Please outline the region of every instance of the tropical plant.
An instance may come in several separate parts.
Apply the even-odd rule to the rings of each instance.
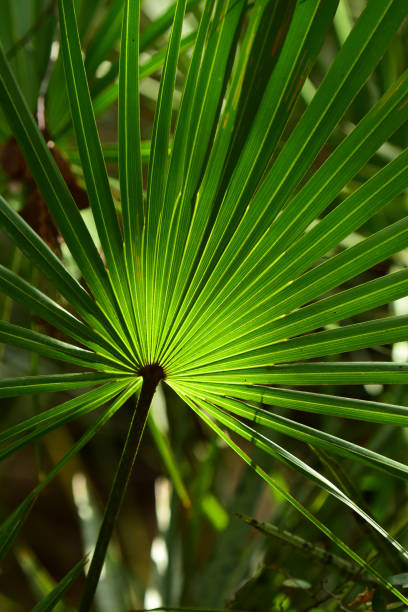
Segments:
[[[244,439],[305,476],[363,518],[405,562],[408,552],[337,482],[326,477],[264,434],[265,427],[332,454],[347,457],[406,481],[408,468],[394,459],[274,412],[271,406],[397,426],[408,424],[408,410],[403,406],[293,389],[287,387],[408,382],[408,365],[389,361],[361,362],[331,359],[356,350],[406,340],[408,326],[407,315],[338,324],[407,295],[408,275],[406,268],[366,282],[358,276],[408,246],[408,222],[405,217],[366,236],[365,224],[408,187],[408,154],[404,150],[353,189],[350,183],[381,147],[408,119],[408,71],[400,75],[329,155],[324,146],[365,84],[408,14],[408,6],[399,0],[370,0],[315,92],[308,78],[335,16],[339,0],[256,0],[206,0],[197,32],[187,42],[194,45],[174,129],[172,104],[187,1],[177,1],[156,105],[146,181],[143,177],[139,111],[139,1],[124,0],[118,85],[113,78],[110,86],[118,95],[118,158],[120,182],[120,214],[118,218],[96,125],[88,81],[99,62],[83,61],[73,0],[58,0],[61,57],[82,170],[98,236],[95,244],[24,97],[2,48],[0,52],[0,98],[4,115],[82,277],[81,283],[5,199],[1,199],[0,226],[66,301],[62,305],[7,268],[0,266],[0,284],[4,293],[56,327],[72,340],[64,342],[4,320],[0,325],[1,341],[81,368],[71,373],[2,379],[0,397],[94,387],[67,402],[40,413],[2,432],[1,460],[49,432],[110,402],[96,421],[1,526],[1,554],[7,553],[38,494],[123,405],[131,406],[131,421],[84,587],[80,611],[89,611],[157,385],[167,385],[213,429],[255,472],[381,584],[407,605],[408,599],[369,562],[357,554],[251,458],[239,441]],[[61,130],[69,129],[65,114],[55,113]],[[309,102],[301,115],[296,104],[301,94]],[[81,563],[58,590],[62,592],[81,568]],[[351,246],[345,240],[360,228],[362,232]],[[112,6],[118,15],[123,2],[114,2]]]

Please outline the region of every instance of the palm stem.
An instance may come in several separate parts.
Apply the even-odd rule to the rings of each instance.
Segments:
[[[143,382],[138,402],[133,412],[125,444],[110,492],[108,501],[92,559],[86,579],[79,610],[79,612],[89,612],[91,607],[105,559],[107,550],[118,514],[126,491],[145,426],[150,406],[157,386],[163,376],[162,370],[157,366],[151,366],[144,369],[143,374]]]

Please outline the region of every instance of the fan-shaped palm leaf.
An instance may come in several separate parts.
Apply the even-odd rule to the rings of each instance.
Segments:
[[[259,424],[406,480],[407,466],[340,438],[274,414],[269,407],[275,406],[393,425],[407,424],[407,407],[288,389],[284,386],[408,382],[408,366],[396,363],[305,362],[365,348],[407,339],[408,317],[389,317],[342,325],[337,323],[407,295],[408,277],[406,269],[326,295],[408,245],[408,220],[402,219],[346,248],[342,242],[408,186],[408,151],[400,154],[345,198],[343,190],[389,137],[408,119],[408,72],[401,76],[316,171],[310,173],[314,160],[365,83],[408,13],[407,3],[396,0],[370,0],[299,121],[288,120],[335,16],[338,0],[315,0],[271,3],[261,0],[250,8],[244,0],[206,0],[198,32],[187,41],[195,42],[169,155],[172,126],[172,101],[187,1],[176,2],[156,108],[144,197],[139,117],[139,1],[124,1],[119,80],[119,131],[117,151],[120,177],[122,232],[113,201],[87,80],[94,70],[107,39],[100,36],[83,64],[73,0],[59,0],[62,60],[83,173],[106,266],[103,261],[39,131],[4,54],[0,52],[0,98],[6,116],[35,179],[93,297],[67,271],[59,260],[3,198],[0,202],[0,226],[77,312],[77,317],[9,270],[0,267],[0,286],[4,292],[59,328],[72,342],[61,342],[4,321],[0,326],[0,338],[3,342],[96,371],[3,380],[0,384],[1,397],[100,385],[75,399],[32,418],[2,433],[8,444],[0,454],[1,459],[50,430],[112,400],[111,406],[3,525],[5,553],[36,495],[130,396],[139,395],[85,587],[81,610],[89,610],[112,530],[138,448],[153,394],[159,382],[168,385],[272,486],[279,487],[225,432],[237,434],[301,473],[357,512],[406,560],[408,552],[343,491],[303,461],[254,429]],[[307,510],[286,490],[284,497],[406,604],[408,600]],[[113,2],[111,28],[113,32],[121,3]],[[271,50],[264,42],[274,40]]]

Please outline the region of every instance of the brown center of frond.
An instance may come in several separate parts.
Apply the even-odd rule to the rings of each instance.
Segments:
[[[138,375],[143,377],[144,381],[148,382],[150,387],[156,388],[160,381],[166,378],[164,369],[159,364],[155,363],[153,364],[146,365],[138,371]]]

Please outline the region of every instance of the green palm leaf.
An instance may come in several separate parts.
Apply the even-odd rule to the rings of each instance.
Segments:
[[[30,508],[37,498],[39,494],[59,473],[64,467],[93,437],[109,420],[126,401],[140,390],[140,378],[126,387],[98,419],[58,462],[46,476],[39,483],[20,504],[16,509],[0,526],[0,559],[3,559],[12,544],[14,539],[29,513]]]
[[[234,442],[230,438],[219,426],[212,421],[200,407],[191,402],[187,402],[201,417],[243,460],[264,480],[274,489],[278,491],[282,496],[302,514],[306,517],[333,541],[342,550],[356,562],[361,567],[365,569],[376,578],[378,582],[394,593],[400,600],[407,604],[408,600],[398,591],[371,566],[355,553],[326,526],[324,525],[303,506],[291,495],[275,481],[259,466]]]
[[[116,380],[111,374],[106,374],[99,372],[89,373],[85,372],[70,374],[58,374],[43,376],[42,375],[12,378],[3,378],[0,382],[0,397],[12,397],[21,395],[45,392],[51,392],[63,390],[76,389],[84,387],[91,387],[93,383],[99,383],[112,382]],[[126,378],[126,375],[119,374],[116,379]]]
[[[83,559],[76,564],[57,585],[53,588],[51,592],[46,595],[33,609],[34,612],[48,612],[54,609],[57,602],[61,600],[63,596],[80,574],[81,570],[83,569],[87,559]]]
[[[249,419],[252,423],[263,425],[317,447],[325,448],[334,453],[353,459],[362,461],[378,469],[383,469],[392,475],[406,479],[408,474],[408,468],[402,464],[345,440],[278,415],[274,415],[259,407],[254,407],[227,397],[220,397],[209,390],[201,391],[195,386],[176,386],[180,389],[184,389],[186,394],[191,393],[196,396],[201,396],[202,401],[209,398],[220,407],[236,415]],[[402,413],[404,408],[397,406],[382,405],[383,413],[377,414],[370,418],[376,407],[374,402],[365,402],[357,400],[348,400],[349,406],[349,411],[342,405],[339,410],[334,412],[335,416],[349,416],[356,415],[364,420],[364,410],[367,410],[366,419],[375,420],[383,418],[383,422],[395,425],[399,420],[399,424],[405,423],[408,416],[408,410],[405,409],[405,420]],[[269,387],[264,393],[258,393],[258,402],[262,396],[262,403],[266,404],[273,401],[277,405],[272,389],[269,397]],[[319,396],[315,399],[310,393],[308,400],[312,403],[314,398],[317,412],[317,406],[321,406],[321,411],[328,415],[330,411],[329,403],[322,407],[323,402]],[[292,408],[301,409],[306,403],[293,401],[292,405],[288,399],[283,391],[281,404]],[[205,405],[210,412],[217,409],[207,403]],[[299,397],[299,392],[292,392],[292,399]],[[238,388],[233,395],[238,396],[242,394]],[[327,398],[333,401],[333,408],[337,398]],[[214,413],[221,418],[221,412]],[[279,391],[275,394],[279,396]],[[396,412],[392,413],[393,408]]]
[[[185,12],[199,3],[179,0],[140,36],[140,2],[115,0],[82,59],[81,38],[93,13],[82,8],[78,29],[73,0],[58,0],[64,80],[58,60],[53,82],[66,84],[81,165],[98,236],[96,245],[32,116],[5,55],[0,47],[0,96],[3,111],[89,292],[4,199],[0,199],[0,226],[59,293],[52,297],[0,265],[0,286],[4,293],[66,334],[70,341],[58,340],[8,321],[0,322],[0,339],[6,344],[86,369],[79,372],[4,379],[0,384],[0,397],[90,387],[82,395],[24,420],[0,433],[0,460],[56,428],[113,401],[94,424],[4,523],[0,532],[0,551],[5,555],[39,492],[130,397],[133,406],[129,429],[85,585],[80,610],[89,610],[157,385],[166,383],[263,479],[357,563],[407,605],[407,598],[258,466],[216,422],[303,475],[358,514],[406,560],[408,552],[345,491],[256,428],[260,426],[406,480],[408,467],[392,458],[272,411],[274,407],[397,426],[408,424],[408,409],[403,406],[286,388],[290,386],[408,383],[408,365],[389,362],[349,362],[338,355],[407,340],[408,316],[378,316],[372,311],[408,294],[408,270],[402,269],[373,280],[361,275],[408,246],[408,218],[378,225],[379,213],[408,188],[408,150],[403,150],[385,165],[369,167],[369,177],[356,187],[351,181],[366,169],[378,149],[408,120],[408,72],[398,77],[316,170],[313,162],[335,130],[343,130],[343,119],[408,14],[407,4],[398,0],[371,0],[346,38],[335,0],[248,3],[242,0],[205,0],[197,32],[182,36]],[[300,96],[333,22],[343,45],[303,114],[299,114]],[[141,143],[139,80],[163,66],[150,143]],[[118,95],[118,145],[102,148],[94,116]],[[183,502],[190,502],[167,440],[151,417],[150,429]],[[107,81],[89,84],[106,52],[111,51],[122,26],[120,60],[113,63]],[[194,43],[176,120],[172,100],[179,83],[178,62],[181,54]],[[161,49],[140,68],[139,52],[171,26],[167,49]],[[116,208],[105,161],[118,162],[121,204]],[[77,573],[75,568],[55,591],[57,598]],[[148,160],[148,176],[144,182],[142,160]],[[361,231],[353,246],[346,241]],[[327,356],[336,360],[306,362]],[[272,44],[272,61],[264,67]]]

